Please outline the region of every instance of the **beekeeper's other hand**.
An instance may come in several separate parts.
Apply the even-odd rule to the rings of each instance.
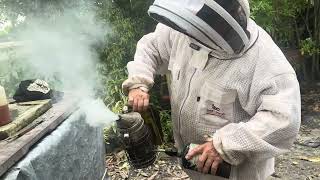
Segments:
[[[129,91],[128,98],[128,104],[133,107],[133,111],[138,112],[142,112],[147,110],[149,105],[149,99],[150,97],[148,93],[144,91],[139,88],[135,88],[137,89],[132,89]]]
[[[210,171],[212,175],[215,175],[218,168],[219,164],[223,162],[223,160],[216,150],[214,146],[212,141],[209,141],[201,145],[199,145],[195,148],[189,151],[187,155],[186,154],[186,159],[188,160],[192,159],[195,155],[200,155],[200,156],[197,163],[197,169],[198,171],[206,174]]]

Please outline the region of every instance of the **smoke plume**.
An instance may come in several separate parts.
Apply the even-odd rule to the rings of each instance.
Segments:
[[[82,102],[81,107],[87,115],[89,121],[95,118],[95,124],[99,124],[96,117],[100,117],[101,121],[114,120],[117,118],[100,102],[94,101],[95,90],[101,88],[98,75],[96,71],[96,66],[98,62],[98,56],[94,48],[95,45],[101,45],[105,40],[105,36],[108,31],[108,26],[97,18],[96,10],[90,1],[80,1],[72,6],[60,7],[57,11],[55,6],[47,6],[43,7],[50,13],[44,13],[47,15],[26,17],[26,24],[24,28],[18,35],[19,39],[25,42],[25,46],[21,50],[30,68],[30,73],[39,75],[33,78],[41,78],[49,81],[51,86],[67,94],[70,93]],[[85,106],[91,102],[92,106]],[[91,121],[90,125],[94,125]]]

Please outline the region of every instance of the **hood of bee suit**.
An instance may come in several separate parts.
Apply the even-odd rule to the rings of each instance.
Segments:
[[[250,19],[250,9],[248,0],[156,0],[150,7],[148,11],[149,15],[157,21],[185,34],[190,37],[191,41],[194,41],[201,45],[212,50],[219,55],[225,57],[232,57],[239,56],[252,44],[251,39],[257,37],[257,35],[252,36],[252,32],[248,31],[248,26]]]

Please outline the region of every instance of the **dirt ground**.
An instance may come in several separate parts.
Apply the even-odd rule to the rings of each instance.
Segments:
[[[299,135],[290,152],[277,157],[276,162],[276,172],[272,175],[271,179],[276,180],[320,180],[320,86],[316,86],[312,87],[304,87],[302,93],[302,123]],[[117,153],[109,154],[106,159],[106,162],[110,179],[115,180],[123,179],[136,180],[167,180],[190,179],[182,170],[178,164],[177,160],[162,154],[159,155],[154,165],[142,170],[137,170],[130,167],[126,159],[124,151]]]

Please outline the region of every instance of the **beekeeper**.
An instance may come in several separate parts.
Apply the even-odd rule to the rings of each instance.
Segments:
[[[149,101],[148,91],[154,85],[154,74],[159,73],[165,73],[168,69],[172,74],[171,85],[171,98],[173,129],[176,146],[180,149],[189,143],[202,144],[187,155],[188,159],[197,154],[201,155],[197,163],[199,172],[186,171],[192,179],[221,179],[212,175],[204,175],[210,170],[214,175],[219,164],[224,160],[232,165],[230,179],[245,180],[258,180],[268,178],[274,171],[274,157],[288,150],[292,145],[299,130],[301,117],[299,85],[294,71],[279,48],[273,41],[271,37],[250,18],[249,2],[245,0],[156,0],[148,12],[150,16],[159,22],[154,32],[144,36],[138,43],[134,61],[129,62],[127,66],[129,75],[128,79],[123,83],[123,90],[129,93],[129,102],[136,111],[142,111],[147,108]],[[208,134],[211,138],[208,142]]]

